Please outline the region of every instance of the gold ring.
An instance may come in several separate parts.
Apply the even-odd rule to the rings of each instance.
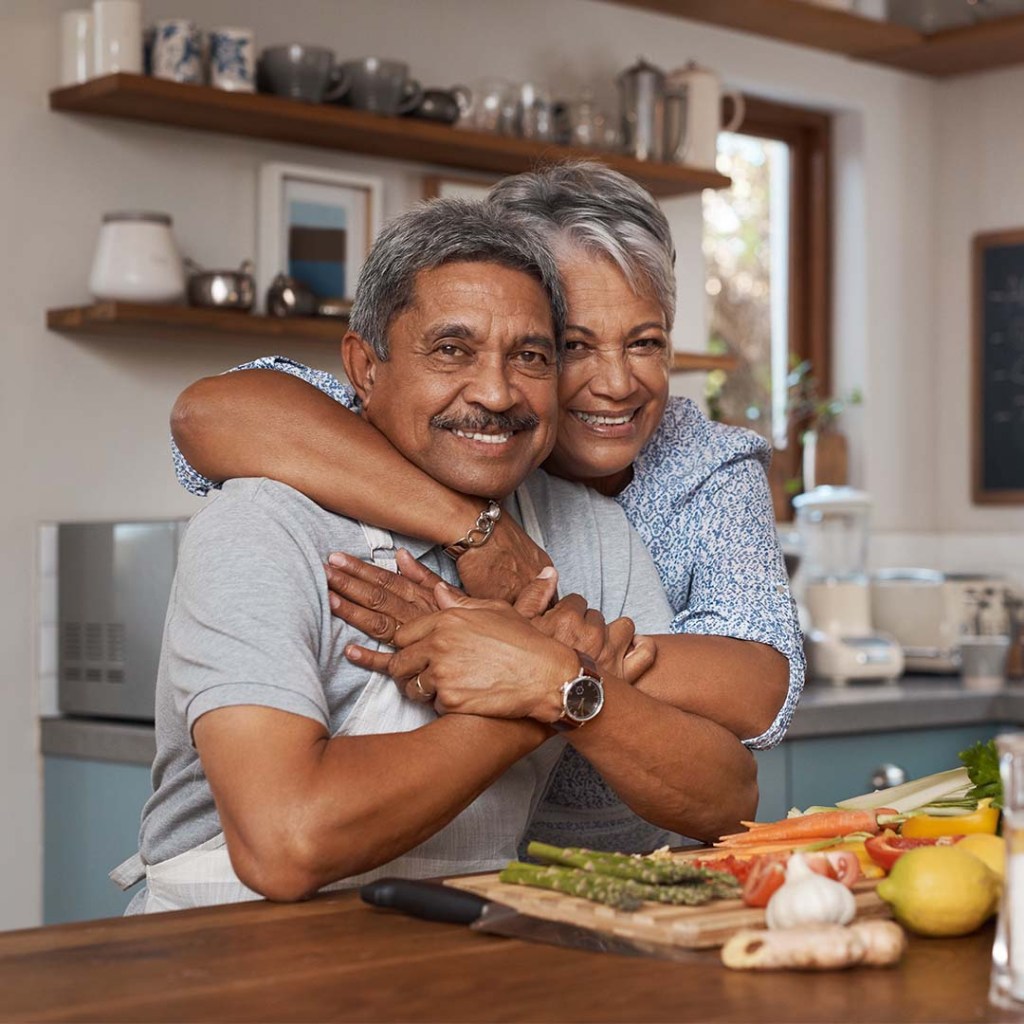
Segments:
[[[421,697],[427,700],[431,699],[432,695],[423,689],[421,682],[418,674],[414,681],[414,684]]]

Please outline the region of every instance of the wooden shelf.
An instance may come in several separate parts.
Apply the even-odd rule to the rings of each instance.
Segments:
[[[971,26],[947,29],[924,37],[922,44],[908,48],[869,55],[871,60],[894,67],[935,77],[945,77],[1024,63],[1024,15],[1014,15],[979,23]]]
[[[905,49],[921,43],[925,37],[914,29],[798,0],[615,0],[618,4],[645,9],[787,42],[851,56],[875,55],[887,50]]]
[[[587,157],[597,159],[642,183],[656,196],[675,196],[710,188],[729,187],[730,179],[718,173],[669,163],[639,161],[626,156],[477,132],[464,131],[421,120],[391,117],[325,104],[312,104],[265,94],[246,94],[128,74],[112,74],[50,92],[50,108],[57,111],[119,118],[220,133],[306,145],[504,175],[529,170],[540,161]]]
[[[799,0],[612,0],[617,3],[835,53],[899,69],[939,77],[982,71],[1024,62],[1024,15],[1007,16],[926,35],[906,26],[881,21]]]
[[[327,342],[338,345],[348,322],[342,317],[295,317],[283,318],[229,311],[196,308],[178,305],[139,304],[114,301],[102,301],[89,305],[52,309],[47,312],[47,329],[64,334],[95,337],[147,337],[161,339],[178,339],[185,337],[259,340],[264,339],[288,342]],[[674,352],[670,369],[673,373],[704,372],[719,369],[728,371],[736,367],[735,357],[686,352]]]
[[[157,305],[102,301],[91,305],[53,309],[47,312],[47,329],[66,334],[108,337],[135,336],[139,337],[178,338],[183,336],[308,341],[340,343],[348,321],[339,317],[273,317],[240,312],[171,305]]]
[[[710,372],[715,370],[730,371],[736,369],[739,360],[732,356],[702,353],[675,351],[672,356],[670,371],[674,373],[703,372]]]

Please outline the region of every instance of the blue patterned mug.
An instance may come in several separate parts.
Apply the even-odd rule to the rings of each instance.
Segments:
[[[157,21],[152,58],[152,73],[154,77],[190,84],[201,84],[203,80],[202,51],[202,37],[195,23],[186,19],[167,19]]]
[[[230,91],[255,92],[255,55],[253,30],[246,28],[219,27],[211,30],[209,34],[210,84],[214,87]]]

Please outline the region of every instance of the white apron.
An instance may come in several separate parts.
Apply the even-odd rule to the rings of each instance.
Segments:
[[[519,760],[448,825],[399,858],[363,874],[349,877],[325,887],[322,891],[354,887],[381,876],[422,878],[496,870],[517,857],[517,845],[543,794],[548,778],[564,749],[564,739],[552,738],[530,755]],[[223,832],[211,839],[168,860],[147,866],[138,853],[110,872],[110,878],[124,890],[145,877],[147,886],[131,903],[126,913],[149,913],[261,899],[259,894],[245,886],[233,871]],[[428,724],[438,716],[431,706],[406,700],[390,677],[374,672],[336,736],[408,732]],[[396,567],[392,534],[362,524],[374,564],[395,571]],[[525,528],[538,545],[544,545],[533,504],[524,487],[517,492]]]

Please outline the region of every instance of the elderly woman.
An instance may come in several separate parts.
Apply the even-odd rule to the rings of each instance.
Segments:
[[[650,550],[675,613],[671,634],[657,637],[657,662],[638,685],[654,697],[686,682],[687,710],[724,726],[753,748],[769,748],[782,738],[800,693],[804,670],[801,637],[776,536],[764,468],[770,455],[764,441],[748,431],[709,422],[691,401],[668,397],[670,334],[675,312],[674,252],[667,220],[650,195],[633,181],[598,164],[576,162],[507,178],[493,188],[488,200],[545,224],[562,273],[568,306],[565,363],[559,378],[560,420],[556,445],[544,469],[614,497]],[[447,545],[463,535],[480,512],[480,499],[451,492],[404,460],[373,427],[352,413],[354,393],[334,376],[273,356],[192,385],[178,398],[173,417],[176,467],[183,485],[199,495],[228,477],[265,476],[283,481],[329,509],[394,531]],[[626,811],[587,763],[569,749],[533,822],[533,837],[566,844],[642,850],[664,838]],[[548,560],[510,516],[504,516],[487,542],[458,556],[459,576],[472,596],[511,598]],[[331,584],[346,594],[343,573]]]

